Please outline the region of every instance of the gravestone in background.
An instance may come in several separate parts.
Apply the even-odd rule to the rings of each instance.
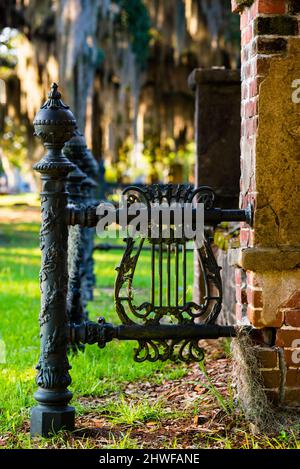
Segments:
[[[223,208],[238,207],[240,186],[240,136],[241,120],[240,116],[241,96],[241,82],[239,70],[227,70],[223,68],[214,68],[210,69],[195,69],[189,77],[189,85],[195,92],[195,135],[196,147],[195,170],[195,186],[209,185],[215,190],[217,198],[216,205]],[[223,317],[227,320],[235,314],[234,268],[227,265],[227,251],[218,250],[217,257],[223,268],[223,283],[226,294],[223,300]],[[195,259],[194,270],[194,298],[196,302],[200,301],[201,270],[197,259]]]

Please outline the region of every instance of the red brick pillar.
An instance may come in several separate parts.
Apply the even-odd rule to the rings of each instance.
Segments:
[[[233,11],[240,14],[242,41],[241,168],[240,203],[243,208],[250,202],[255,206],[254,227],[241,226],[240,249],[231,251],[236,264],[237,306],[237,319],[243,323],[249,322],[258,328],[274,327],[274,345],[260,350],[262,372],[268,395],[281,405],[300,406],[300,37],[299,33],[300,15],[300,0],[236,0],[232,2]]]

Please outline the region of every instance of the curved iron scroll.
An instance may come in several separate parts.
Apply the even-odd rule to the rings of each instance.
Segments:
[[[201,267],[203,292],[201,304],[186,300],[186,274],[187,244],[190,240],[183,236],[179,239],[171,236],[167,238],[161,237],[153,239],[149,233],[148,240],[151,246],[151,285],[150,298],[137,305],[134,297],[133,282],[138,261],[145,244],[145,238],[126,238],[126,248],[121,261],[117,269],[117,275],[115,283],[115,302],[118,315],[123,324],[143,324],[146,329],[148,325],[157,325],[165,323],[170,323],[182,325],[197,322],[208,324],[214,324],[222,308],[222,285],[219,267],[216,262],[209,239],[205,237],[203,243],[200,247],[195,248]],[[157,203],[166,203],[170,205],[174,202],[181,205],[194,202],[203,203],[206,211],[214,207],[214,193],[211,188],[204,186],[194,190],[190,185],[167,185],[153,185],[142,188],[133,186],[128,187],[123,193],[126,197],[128,207],[135,202],[144,203],[150,209],[151,205]],[[163,360],[200,361],[205,356],[197,340],[161,340],[138,341],[138,347],[135,351],[134,359],[139,362]],[[179,294],[179,285],[182,285],[182,299]],[[176,284],[171,293],[171,281]],[[171,276],[171,264],[175,275]],[[164,263],[167,266],[163,276]]]

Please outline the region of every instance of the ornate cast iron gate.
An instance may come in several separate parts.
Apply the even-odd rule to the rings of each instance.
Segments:
[[[124,253],[117,271],[115,286],[115,306],[122,325],[115,326],[100,318],[98,322],[88,320],[86,310],[87,297],[81,294],[92,285],[82,281],[82,265],[88,243],[87,231],[95,227],[99,219],[96,210],[96,203],[91,196],[93,182],[90,176],[85,174],[86,169],[87,149],[83,138],[77,130],[73,114],[61,100],[57,85],[53,84],[48,99],[34,119],[35,134],[41,138],[48,152],[33,168],[41,174],[42,184],[41,201],[42,223],[40,237],[42,264],[40,276],[41,296],[40,328],[41,348],[37,377],[38,390],[35,395],[38,405],[31,410],[31,435],[47,435],[64,427],[71,431],[74,427],[74,408],[68,405],[72,395],[68,388],[71,382],[67,352],[69,346],[75,348],[88,344],[97,343],[101,348],[114,339],[139,341],[134,357],[137,362],[163,360],[200,361],[205,354],[199,344],[199,339],[236,336],[235,326],[221,326],[216,323],[222,304],[222,285],[219,268],[212,252],[210,240],[206,237],[197,251],[202,268],[203,286],[203,301],[199,304],[187,300],[186,292],[187,280],[187,244],[189,240],[184,235],[179,239],[172,235],[165,237],[159,224],[159,238],[154,238],[149,234],[146,239],[127,238]],[[242,221],[251,224],[251,210],[223,210],[214,207],[214,192],[208,187],[193,188],[189,186],[154,185],[143,188],[131,186],[126,189],[128,209],[133,202],[144,202],[148,207],[154,202],[162,202],[182,204],[196,200],[204,204],[204,218],[206,223],[215,225],[223,221]],[[139,304],[134,296],[132,286],[138,262],[147,241],[150,246],[151,272],[151,285],[149,297]]]

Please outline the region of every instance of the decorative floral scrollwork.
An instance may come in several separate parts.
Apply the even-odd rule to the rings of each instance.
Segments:
[[[138,341],[138,348],[134,348],[134,360],[137,362],[142,362],[147,361],[154,362],[159,360],[164,362],[165,361],[170,360],[174,362],[181,361],[188,363],[190,362],[201,361],[204,359],[204,350],[199,345],[199,341],[195,340],[184,340],[180,341],[172,340],[150,340],[146,341]]]
[[[160,340],[150,340],[146,341],[138,341],[138,348],[134,349],[134,360],[137,362],[142,362],[147,361],[154,362],[159,360],[161,361],[165,361],[170,358],[170,347],[168,341]]]
[[[199,341],[195,340],[186,340],[182,342],[181,341],[180,347],[178,353],[178,359],[181,361],[188,363],[194,361],[202,361],[204,358],[204,351],[199,345]]]
[[[52,389],[64,387],[68,387],[71,382],[69,371],[71,368],[67,361],[62,362],[62,364],[58,366],[52,366],[47,364],[44,360],[40,359],[38,364],[36,368],[38,372],[36,378],[36,382],[39,387],[46,389]]]
[[[202,301],[198,304],[193,301],[186,301],[186,277],[183,278],[183,287],[182,298],[179,298],[177,281],[175,291],[177,287],[176,299],[173,304],[169,294],[165,305],[162,300],[162,293],[159,302],[155,290],[155,275],[163,270],[163,261],[156,270],[155,266],[157,250],[161,259],[165,250],[169,259],[177,255],[177,271],[175,275],[179,275],[178,264],[178,257],[181,256],[182,262],[182,275],[185,276],[186,262],[186,245],[190,240],[183,236],[179,239],[174,237],[154,239],[149,235],[148,240],[151,246],[152,266],[152,294],[150,299],[145,298],[140,304],[136,304],[133,285],[134,276],[139,258],[145,244],[145,239],[139,239],[127,238],[125,251],[117,271],[115,286],[115,302],[117,312],[123,324],[143,324],[146,330],[148,325],[156,325],[168,323],[183,325],[199,321],[205,324],[214,324],[222,308],[222,285],[219,267],[216,262],[209,239],[205,237],[201,246],[196,247],[195,252],[199,259],[202,270]],[[136,202],[147,204],[148,209],[155,203],[166,203],[170,205],[174,202],[181,205],[187,203],[191,204],[195,202],[204,204],[204,210],[213,209],[215,196],[211,188],[205,186],[195,189],[188,185],[168,185],[154,185],[143,187],[129,186],[123,193],[126,197],[127,207]],[[164,361],[168,359],[173,361],[180,360],[185,362],[202,360],[204,356],[203,350],[199,346],[197,340],[184,340],[180,341],[158,339],[160,340],[139,340],[139,346],[135,350],[134,359],[139,362],[147,360],[153,362],[159,360]],[[171,271],[169,267],[164,278],[166,283],[170,284]]]

